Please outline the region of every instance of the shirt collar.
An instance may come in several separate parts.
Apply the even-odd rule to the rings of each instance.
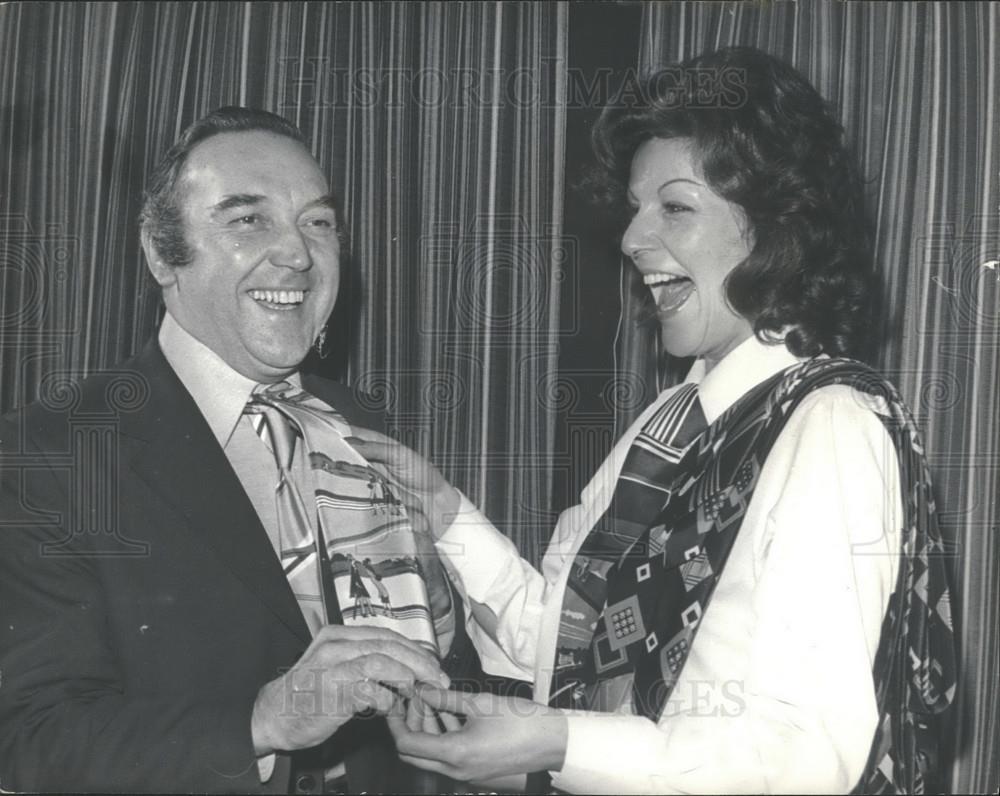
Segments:
[[[168,312],[161,325],[158,338],[164,356],[194,400],[220,445],[225,447],[242,415],[244,407],[257,383],[233,369],[218,355],[184,329]],[[300,375],[296,373],[285,379],[296,386],[300,386]]]
[[[698,393],[707,422],[711,424],[749,390],[781,371],[804,360],[794,356],[783,344],[764,344],[753,335],[727,355],[706,374],[704,360],[696,360],[684,381],[698,383]]]

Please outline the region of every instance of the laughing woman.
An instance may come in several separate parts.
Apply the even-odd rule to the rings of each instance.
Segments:
[[[363,432],[358,444],[370,460],[380,458],[433,517],[441,554],[463,585],[472,612],[491,633],[478,641],[486,668],[510,673],[512,664],[535,682],[535,701],[425,689],[424,702],[443,712],[443,734],[414,707],[392,722],[399,750],[411,762],[465,780],[482,781],[508,774],[548,772],[552,784],[530,777],[528,785],[578,792],[838,792],[921,788],[933,771],[935,739],[931,717],[949,703],[955,689],[947,584],[929,482],[912,419],[891,385],[852,357],[865,341],[872,285],[872,260],[858,183],[843,143],[843,131],[816,90],[791,67],[754,49],[732,48],[699,57],[650,78],[640,106],[606,108],[594,135],[597,156],[632,214],[620,246],[650,288],[667,352],[696,360],[684,383],[661,394],[621,439],[573,507],[560,516],[540,573],[426,462],[405,449]]]

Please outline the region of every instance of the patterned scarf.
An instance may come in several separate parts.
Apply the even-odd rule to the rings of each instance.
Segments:
[[[657,721],[684,666],[755,489],[763,463],[790,415],[806,395],[825,385],[844,384],[884,400],[889,415],[878,414],[897,450],[905,518],[898,580],[885,616],[873,670],[879,719],[869,761],[857,789],[866,792],[922,792],[936,762],[935,716],[950,705],[956,691],[956,668],[945,552],[937,526],[929,474],[915,424],[895,389],[867,366],[845,359],[815,359],[781,373],[747,393],[688,448],[672,476],[663,507],[630,549],[607,572],[607,603],[591,645],[597,679],[585,690],[591,706],[601,708],[601,696],[630,687],[634,712]]]
[[[594,709],[601,709],[601,701],[586,692],[596,680],[593,638],[595,627],[607,602],[607,572],[644,532],[667,498],[667,487],[686,448],[707,427],[695,384],[685,384],[678,388],[649,418],[629,448],[609,506],[581,546],[568,577],[561,613],[555,667],[551,683],[549,704],[560,707],[579,708],[586,702]]]
[[[390,628],[440,654],[422,565],[407,512],[383,477],[343,440],[351,429],[340,415],[316,397],[283,381],[256,389],[244,412],[259,419],[254,424],[264,440],[280,444],[287,437],[303,441],[311,477],[295,479],[289,468],[288,443],[274,445],[280,476],[276,497],[278,501],[282,565],[307,619],[318,611],[324,621]]]

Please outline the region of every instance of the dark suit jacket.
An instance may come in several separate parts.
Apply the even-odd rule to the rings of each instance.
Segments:
[[[294,791],[296,781],[306,784],[292,756],[279,755],[275,773],[267,785],[260,784],[250,733],[251,712],[258,689],[296,661],[311,637],[262,525],[211,430],[154,341],[117,371],[92,377],[75,388],[53,389],[47,398],[1,421],[0,435],[0,788],[49,791]],[[351,791],[415,791],[422,782],[407,777],[394,755],[384,756],[374,747],[391,745],[382,719],[356,719],[339,730],[331,744],[347,755]],[[380,415],[362,408],[345,387],[328,381],[304,378],[304,387],[341,411],[352,424],[381,426]]]

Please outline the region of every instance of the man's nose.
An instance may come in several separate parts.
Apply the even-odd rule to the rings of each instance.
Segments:
[[[289,268],[295,270],[306,270],[312,266],[312,259],[307,240],[297,225],[288,225],[281,230],[273,245],[270,260],[276,266]]]

